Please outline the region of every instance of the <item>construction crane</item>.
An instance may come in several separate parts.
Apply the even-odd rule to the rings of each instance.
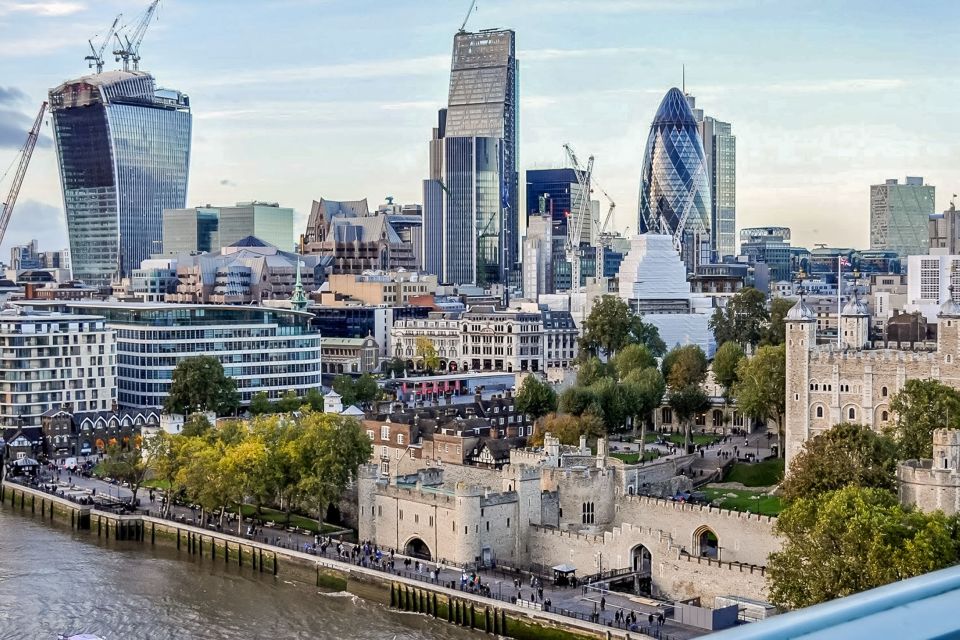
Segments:
[[[19,153],[20,159],[8,196],[0,209],[0,243],[1,245],[13,211],[31,158],[38,139],[42,122],[48,103],[44,101],[24,144]]]
[[[160,0],[153,0],[137,23],[131,35],[115,33],[119,48],[113,52],[116,57],[116,61],[122,61],[124,71],[131,71],[131,65],[134,71],[139,70],[140,55],[139,49],[146,32],[154,15]]]
[[[566,256],[571,268],[571,290],[575,290],[580,287],[581,265],[581,244],[584,224],[587,218],[590,196],[590,186],[594,163],[594,156],[589,156],[586,167],[582,166],[576,154],[571,146],[565,142],[563,147],[579,183],[581,195],[576,212],[569,211],[567,225]]]
[[[599,190],[608,201],[609,207],[605,217],[597,235],[597,246],[596,275],[597,279],[603,277],[604,271],[603,261],[604,249],[610,245],[611,241],[616,234],[607,233],[606,231],[616,207],[616,203],[603,187],[593,177],[592,182],[592,186]]]
[[[466,26],[475,8],[476,0],[472,0],[470,6],[458,32],[461,33],[466,33]]]
[[[107,47],[111,41],[116,30],[117,26],[123,14],[118,14],[114,20],[106,35],[103,39],[101,46],[98,48],[93,44],[92,39],[88,41],[92,54],[85,57],[85,59],[88,63],[89,68],[96,68],[97,75],[103,71],[104,63],[103,56]]]

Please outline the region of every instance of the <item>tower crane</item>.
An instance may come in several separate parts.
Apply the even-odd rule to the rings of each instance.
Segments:
[[[466,27],[467,23],[475,8],[476,0],[472,0],[470,6],[458,32],[461,33],[466,33]]]
[[[0,209],[0,244],[2,242],[13,211],[31,158],[38,139],[42,122],[48,103],[44,101],[24,144],[20,151],[20,160],[7,198]]]
[[[584,223],[587,217],[587,210],[589,206],[591,177],[595,158],[591,155],[588,159],[586,167],[582,166],[576,154],[571,146],[566,143],[562,146],[575,173],[580,187],[581,193],[578,209],[575,213],[571,211],[568,215],[567,230],[567,237],[565,246],[567,260],[571,266],[571,291],[580,287],[580,266],[581,253],[580,248]]]
[[[98,48],[93,44],[92,39],[88,41],[92,54],[84,58],[88,63],[89,68],[95,67],[98,74],[103,71],[104,63],[103,56],[107,47],[112,39],[122,15],[118,14],[114,20],[106,35],[103,39],[101,46]]]
[[[140,46],[156,10],[160,0],[153,0],[136,24],[132,35],[115,33],[119,48],[113,51],[117,61],[123,61],[123,71],[130,71],[131,65],[134,71],[139,70],[140,55],[139,50]]]
[[[593,185],[602,193],[609,203],[609,207],[603,222],[597,235],[598,242],[597,249],[596,272],[596,277],[599,278],[603,277],[604,270],[603,263],[603,256],[604,248],[608,247],[612,239],[616,234],[609,234],[606,231],[616,207],[616,203],[603,187],[593,178]]]

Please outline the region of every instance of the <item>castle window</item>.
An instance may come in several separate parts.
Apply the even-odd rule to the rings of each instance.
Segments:
[[[816,417],[818,418],[822,418],[823,416],[823,407],[819,405],[816,409]]]
[[[944,458],[943,461],[943,468],[946,469],[948,468],[948,462],[947,458]]]
[[[881,388],[881,396],[883,397],[887,397],[888,395],[888,390],[886,386],[885,386]]]
[[[856,418],[856,414],[855,410],[852,406],[848,411],[848,419],[853,420]]]
[[[888,413],[887,411],[883,411],[881,414],[881,421],[885,422],[888,421]]]
[[[594,503],[590,502],[586,502],[582,504],[582,524],[594,524]]]
[[[509,516],[506,520],[506,524],[507,528],[510,528],[510,520]]]
[[[489,532],[490,528],[490,524],[488,520],[486,523],[486,531]]]
[[[377,514],[378,516],[382,516],[382,505],[378,505],[377,510]]]
[[[672,424],[672,409],[665,407],[661,409],[661,422],[665,424]]]

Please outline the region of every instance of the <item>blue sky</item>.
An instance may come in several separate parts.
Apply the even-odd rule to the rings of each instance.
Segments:
[[[516,30],[521,70],[520,164],[522,169],[560,165],[563,142],[570,142],[581,156],[596,155],[596,177],[617,202],[616,228],[635,227],[640,166],[649,123],[665,91],[681,82],[681,66],[686,65],[687,89],[709,115],[731,122],[738,139],[738,226],[785,225],[794,229],[794,244],[868,245],[869,185],[889,178],[920,174],[936,187],[939,210],[960,190],[960,139],[956,114],[960,91],[954,47],[960,4],[951,2],[715,0],[479,0],[468,28],[509,27]],[[402,202],[420,202],[431,127],[446,99],[451,41],[470,4],[465,0],[164,0],[142,47],[143,65],[163,84],[189,93],[195,116],[189,205],[225,204],[248,199],[275,200],[305,216],[314,198],[349,199],[367,197],[374,205],[390,194]],[[130,22],[143,11],[147,0],[0,0],[0,173],[9,165],[47,89],[86,72],[86,39],[105,31],[118,11]],[[55,156],[48,141],[37,150],[3,248],[38,236],[48,249],[67,245]]]

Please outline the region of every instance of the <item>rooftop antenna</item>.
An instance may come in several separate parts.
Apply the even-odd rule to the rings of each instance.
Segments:
[[[119,48],[113,52],[117,61],[123,61],[123,71],[131,71],[131,65],[134,71],[139,70],[140,57],[139,52],[140,45],[154,15],[160,0],[153,0],[137,23],[131,35],[121,35],[117,32],[116,37]]]
[[[122,17],[122,13],[117,15],[104,38],[100,47],[98,48],[94,46],[92,39],[88,40],[92,55],[88,55],[84,58],[88,63],[88,67],[92,68],[96,67],[96,73],[99,74],[103,72],[104,62],[103,56],[107,47],[112,39],[119,21]]]
[[[464,19],[458,32],[461,33],[466,33],[466,26],[469,19],[475,8],[476,0],[472,0],[469,8],[465,18]]]
[[[685,83],[685,65],[682,65],[682,91],[686,96]]]

